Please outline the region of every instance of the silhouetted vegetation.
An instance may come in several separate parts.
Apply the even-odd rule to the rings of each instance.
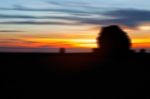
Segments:
[[[65,49],[66,48],[60,48],[59,53],[64,54],[66,52]]]
[[[149,99],[150,87],[150,68],[149,70],[150,62],[150,54],[146,53],[145,50],[141,50],[141,52],[137,53],[131,50],[131,42],[129,38],[126,33],[117,26],[110,26],[108,27],[104,27],[97,40],[100,47],[98,53],[66,53],[64,48],[60,49],[60,53],[0,53],[0,68],[2,77],[1,80],[3,88],[2,89],[2,95],[7,99],[24,99],[33,98],[31,99],[39,98],[43,99],[47,98],[58,99],[56,98],[71,99],[98,99]]]
[[[125,32],[119,27],[115,25],[111,26],[110,26],[102,28],[102,30],[100,34],[99,32],[99,37],[97,38],[97,42],[99,46],[100,50],[101,48],[102,53],[110,53],[108,54],[116,52],[117,53],[121,52],[122,53],[129,51],[131,47],[131,42],[129,38]]]

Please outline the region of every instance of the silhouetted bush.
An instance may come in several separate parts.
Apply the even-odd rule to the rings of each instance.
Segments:
[[[102,52],[108,53],[113,52],[122,52],[127,51],[129,50],[131,46],[131,42],[128,36],[127,37],[127,33],[125,32],[119,27],[115,25],[111,25],[113,26],[103,27],[101,32],[100,32],[98,37],[97,40],[98,45]]]

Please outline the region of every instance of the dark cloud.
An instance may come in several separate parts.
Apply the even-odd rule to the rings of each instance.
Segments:
[[[109,11],[105,13],[104,14],[104,15],[114,17],[115,19],[108,20],[102,21],[104,22],[106,21],[106,23],[111,22],[109,23],[114,23],[123,24],[129,26],[133,26],[133,27],[145,22],[150,22],[150,11],[146,10],[129,9],[121,9],[123,10]]]
[[[63,6],[67,7],[65,6],[74,7],[91,7],[89,6],[90,4],[89,3],[80,1],[68,1],[64,3],[63,3],[59,1],[60,2],[56,1],[48,1],[47,3],[58,6]]]
[[[0,8],[0,10],[10,10],[23,11],[49,11],[51,9],[38,9],[25,7],[21,5],[15,5],[11,8]]]
[[[11,43],[9,42],[14,43],[18,43],[31,44],[35,43],[37,42],[23,40],[21,39],[0,39],[0,43]]]
[[[6,33],[15,32],[25,32],[25,31],[13,30],[0,30],[0,32]]]
[[[87,14],[75,14],[71,16],[47,16],[49,15],[42,16],[28,15],[18,15],[4,14],[0,14],[0,19],[69,19],[67,20],[75,18],[74,19],[80,18],[80,16],[84,16],[82,15],[87,16]],[[78,15],[78,16],[77,17],[77,15]]]
[[[80,13],[79,15],[78,13],[79,16],[47,16],[49,15],[44,16],[40,16],[26,15],[12,15],[4,14],[0,14],[0,19],[69,19],[67,20],[75,18],[74,19],[80,18]],[[86,14],[85,15],[86,17]],[[82,16],[82,15],[81,14],[81,16]]]
[[[75,9],[61,8],[31,8],[20,5],[15,5],[11,8],[0,8],[0,10],[10,10],[23,11],[31,11],[44,12],[58,12],[71,13],[88,13],[88,11],[84,10]]]
[[[107,17],[108,15],[108,17],[112,17],[111,19],[107,19],[95,18],[79,18],[79,22],[81,23],[90,24],[94,24],[99,25],[97,24],[106,25],[114,24],[123,25],[134,28],[135,27],[141,24],[141,23],[150,22],[150,11],[146,10],[130,9],[119,9],[121,10],[106,11],[108,12],[97,14],[99,15],[103,15]]]
[[[39,21],[10,21],[6,22],[0,22],[0,24],[6,25],[11,24],[25,25],[79,25],[79,23],[75,23],[74,21],[74,23],[60,22],[53,22],[43,21],[37,22]]]
[[[39,17],[35,17],[30,15],[12,15],[0,14],[0,19],[6,19],[19,18],[27,19],[32,18],[37,18]]]
[[[42,53],[49,52],[58,52],[58,49],[57,48],[47,47],[43,47],[33,48],[19,47],[6,47],[0,46],[0,52],[33,52],[31,53],[35,52],[33,53],[39,52],[37,53],[42,52]]]

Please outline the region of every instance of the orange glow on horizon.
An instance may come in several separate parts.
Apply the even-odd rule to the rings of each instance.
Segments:
[[[49,45],[50,46],[58,47],[73,48],[71,47],[76,48],[76,47],[79,48],[91,48],[96,47],[96,40],[92,39],[60,39],[52,38],[54,39],[48,38],[50,39],[46,38],[29,38],[25,39],[25,40],[33,42],[37,42]]]
[[[58,48],[62,47],[67,48],[95,48],[97,47],[96,40],[94,39],[60,39],[52,38],[54,39],[48,38],[50,39],[46,38],[25,38],[24,37],[23,42],[11,43],[12,42],[8,43],[0,43],[0,45],[5,46],[12,46],[17,47],[15,46],[24,47],[34,48],[43,47],[51,47]],[[135,48],[140,48],[138,47],[146,48],[150,48],[150,39],[148,38],[146,39],[132,39],[132,47]]]
[[[80,31],[79,33],[74,33],[77,31],[74,31],[70,33],[65,33],[65,31],[61,31],[64,33],[53,33],[46,35],[48,34],[32,35],[28,35],[28,36],[16,34],[13,35],[12,32],[10,35],[2,34],[1,34],[0,38],[2,42],[0,42],[0,46],[13,47],[20,47],[33,48],[44,47],[61,48],[59,47],[68,48],[96,48],[97,46],[96,42],[96,38],[100,30],[99,27],[95,27],[93,28],[89,27],[88,29],[84,31]],[[148,30],[150,30],[150,25],[148,24],[142,24],[144,25],[140,25],[136,31],[136,29],[126,28],[128,27],[123,27],[123,28],[128,34],[131,39],[132,43],[132,48],[150,48],[150,35]],[[7,40],[8,38],[8,42]]]

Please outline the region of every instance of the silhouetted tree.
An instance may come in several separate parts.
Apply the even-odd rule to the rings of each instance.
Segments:
[[[62,54],[66,52],[65,48],[60,48],[59,53],[63,53]]]
[[[122,52],[120,53],[127,51],[129,51],[131,46],[131,42],[129,38],[126,33],[127,32],[124,32],[121,28],[116,25],[111,25],[113,26],[103,27],[101,32],[100,32],[98,37],[97,40],[98,46],[102,52],[106,53],[110,53],[113,52],[117,53]]]
[[[139,53],[144,54],[146,54],[146,50],[144,49],[140,49]]]

